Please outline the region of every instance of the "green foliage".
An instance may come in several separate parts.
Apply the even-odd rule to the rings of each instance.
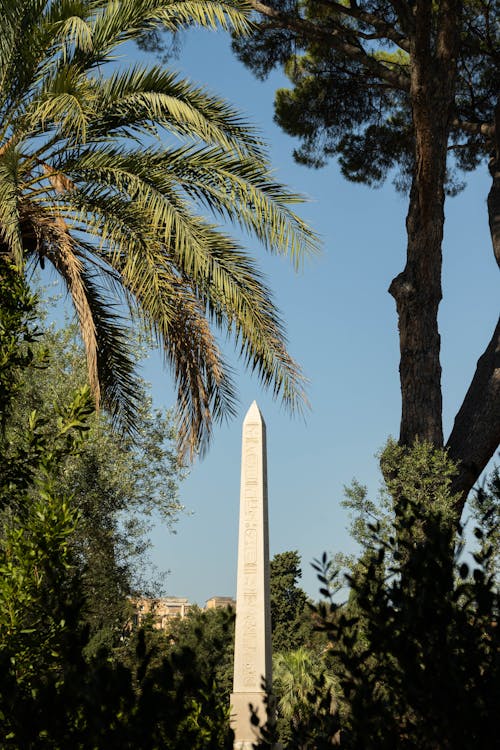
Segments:
[[[326,554],[315,563],[324,599],[316,608],[317,626],[330,642],[324,652],[328,674],[334,675],[332,694],[328,680],[307,652],[292,654],[287,678],[294,689],[295,684],[304,686],[302,703],[295,695],[296,710],[292,732],[281,732],[286,750],[326,750],[336,744],[349,750],[420,750],[425,747],[447,750],[487,747],[496,731],[500,685],[499,590],[493,574],[494,568],[498,472],[494,473],[477,507],[479,523],[476,534],[481,543],[473,558],[473,569],[463,562],[464,530],[457,523],[453,511],[455,500],[449,489],[453,468],[445,451],[417,443],[405,452],[390,443],[382,455],[386,496],[391,496],[394,513],[389,530],[377,522],[360,527],[363,552],[348,579],[352,595],[341,605],[336,598],[339,571]],[[361,512],[379,513],[376,507],[366,503],[366,490],[356,483],[350,499]],[[276,723],[270,722],[263,730],[263,748],[278,739]],[[400,462],[401,472],[392,471]],[[277,668],[277,685],[282,676]]]
[[[361,551],[366,550],[371,544],[372,534],[370,527],[376,523],[382,535],[389,536],[392,518],[392,502],[388,493],[383,493],[376,503],[369,498],[367,488],[354,478],[350,485],[344,485],[344,496],[340,504],[349,511],[350,524],[349,531],[352,538],[359,546]],[[344,570],[353,571],[357,564],[357,556],[353,554],[346,554],[342,552],[336,552],[333,557],[332,562],[339,571]],[[337,585],[339,590],[343,587],[339,577]]]
[[[240,33],[248,29],[248,8],[245,3],[205,0],[132,0],[30,1],[4,0],[0,22],[0,254],[13,260],[22,272],[28,262],[52,266],[63,281],[75,307],[85,347],[91,388],[97,405],[102,401],[114,418],[133,431],[139,424],[136,369],[131,347],[131,326],[119,311],[129,309],[133,326],[141,321],[161,347],[178,389],[179,444],[191,453],[206,446],[213,422],[234,413],[235,388],[214,336],[218,330],[231,334],[245,363],[293,410],[303,403],[303,378],[287,351],[282,321],[254,262],[225,229],[230,221],[258,240],[271,252],[290,255],[295,263],[316,247],[316,238],[290,207],[303,200],[275,181],[261,137],[231,106],[159,66],[117,66],[120,44],[141,40],[160,27],[172,32],[191,25],[230,28]]]
[[[148,561],[149,540],[148,535],[152,515],[171,528],[182,508],[178,496],[178,484],[184,473],[177,457],[172,414],[159,410],[153,411],[146,384],[140,380],[136,396],[140,425],[134,437],[116,431],[109,416],[104,411],[88,416],[88,436],[77,452],[61,457],[57,473],[53,479],[55,492],[72,497],[72,505],[79,511],[79,524],[71,539],[72,550],[84,573],[83,586],[87,602],[86,609],[92,635],[89,649],[117,645],[129,616],[126,597],[134,590],[152,593]],[[6,424],[6,433],[12,446],[21,444],[24,425],[34,409],[43,425],[43,434],[53,441],[57,433],[57,405],[68,402],[76,389],[83,387],[86,381],[85,358],[75,324],[57,329],[39,324],[39,340],[31,346],[32,366],[23,371],[11,415]]]
[[[302,576],[300,556],[297,551],[288,551],[281,553],[277,553],[270,562],[270,592],[273,653],[294,650],[310,640],[312,633],[311,613],[307,605],[307,596],[297,583]]]
[[[0,488],[0,508],[23,515],[27,512],[31,498],[31,487],[36,486],[38,492],[50,494],[57,469],[65,456],[77,450],[81,443],[81,435],[88,430],[87,419],[93,411],[88,386],[81,386],[69,405],[57,404],[53,421],[53,438],[49,440],[47,434],[47,420],[34,409],[26,413],[24,422],[17,431],[14,441],[8,426],[16,415],[16,400],[22,392],[24,376],[27,368],[35,368],[46,362],[46,352],[42,353],[39,363],[35,362],[33,350],[40,333],[36,325],[37,300],[28,290],[24,282],[15,269],[0,258],[0,287],[2,303],[0,309],[1,402],[2,426],[0,445],[2,453],[2,474]]]
[[[315,736],[314,724],[320,725],[319,716],[324,720],[326,715],[331,716],[335,714],[336,704],[335,695],[339,692],[334,675],[328,667],[324,655],[320,656],[310,649],[302,646],[297,649],[279,653],[273,658],[273,691],[277,697],[277,722],[276,729],[282,747],[309,747]],[[307,727],[307,732],[303,732],[303,727]]]
[[[385,482],[385,491],[397,514],[399,500],[410,497],[414,503],[420,503],[425,507],[432,507],[435,512],[441,515],[445,523],[456,521],[455,498],[449,494],[453,478],[457,470],[445,451],[436,449],[430,444],[417,439],[411,447],[400,446],[393,440],[389,440],[380,457],[380,466]]]
[[[59,668],[67,629],[75,626],[73,607],[70,599],[78,596],[78,586],[74,581],[74,562],[71,552],[70,538],[76,527],[78,515],[69,498],[56,494],[54,478],[59,458],[72,448],[67,439],[78,442],[80,432],[86,428],[85,420],[92,408],[88,388],[78,394],[67,412],[66,419],[61,418],[61,429],[58,442],[55,446],[48,441],[40,430],[41,424],[34,413],[26,433],[26,443],[37,448],[16,457],[15,462],[20,473],[33,476],[34,499],[25,491],[15,492],[12,486],[2,488],[4,496],[8,494],[12,502],[12,510],[3,517],[4,525],[0,547],[0,638],[3,660],[9,655],[16,672],[17,688],[36,682],[39,671],[51,672]],[[38,457],[38,467],[33,466]],[[23,461],[29,464],[27,471]]]
[[[5,421],[11,410],[19,386],[20,374],[31,362],[32,356],[32,350],[30,346],[36,339],[36,331],[34,326],[36,299],[27,289],[22,279],[18,275],[15,268],[7,263],[0,256],[0,298],[3,302],[0,306],[0,388],[1,420],[2,433],[5,428]]]
[[[51,750],[94,750],[101,747],[110,750],[183,750],[186,746],[200,750],[232,748],[233,737],[228,724],[228,707],[198,673],[196,660],[189,648],[161,659],[154,667],[148,669],[153,655],[143,631],[134,638],[129,664],[121,663],[105,649],[88,654],[87,600],[80,564],[75,557],[73,541],[80,515],[70,494],[61,492],[58,481],[61,463],[81,450],[93,409],[88,386],[78,390],[70,405],[60,404],[55,426],[33,411],[26,424],[17,431],[14,446],[5,431],[0,434],[0,463],[6,469],[0,476],[4,528],[0,541],[0,743],[2,750],[44,749]],[[0,405],[4,414],[13,410],[20,367],[33,366],[33,314],[36,306],[20,277],[8,279],[9,268],[2,264],[0,283],[8,285],[0,307],[3,399]]]
[[[221,700],[213,685],[205,682],[199,675],[194,653],[187,650],[180,654],[164,657],[151,668],[152,651],[147,647],[143,631],[137,635],[134,663],[129,666],[111,659],[103,651],[89,660],[82,657],[85,646],[85,633],[69,624],[64,628],[65,648],[58,653],[55,666],[49,671],[41,661],[22,685],[15,670],[14,659],[2,649],[0,655],[3,670],[0,680],[0,706],[5,734],[0,743],[2,749],[20,750],[27,747],[88,750],[99,747],[115,750],[147,750],[154,748],[165,750],[184,750],[187,746],[196,750],[220,750],[232,748],[233,735],[230,729],[227,703]],[[29,651],[26,656],[34,657],[37,653]]]
[[[447,521],[458,520],[454,499],[450,494],[450,487],[457,470],[444,451],[437,451],[428,443],[416,440],[412,447],[403,447],[390,438],[379,456],[380,465],[384,479],[376,502],[368,497],[367,488],[354,479],[349,486],[344,486],[345,496],[340,504],[349,511],[351,524],[349,529],[352,539],[359,545],[361,558],[373,547],[373,529],[377,529],[378,538],[387,542],[394,531],[393,525],[395,513],[404,511],[398,509],[399,500],[411,497],[425,506],[432,504],[435,509],[440,509]],[[358,556],[336,553],[333,558],[337,568],[347,570],[354,576],[359,564]],[[416,535],[423,532],[414,526],[411,534]],[[340,579],[337,585],[341,587]]]
[[[213,684],[213,689],[222,701],[229,705],[229,699],[233,684],[234,642],[234,630],[235,612],[230,608],[219,608],[203,611],[195,607],[187,613],[185,618],[173,619],[166,632],[166,638],[169,643],[169,650],[174,654],[180,653],[187,648],[194,652],[198,670],[208,686]]]
[[[315,714],[327,710],[327,694],[333,702],[332,675],[328,672],[322,653],[328,644],[321,634],[315,632],[311,605],[306,594],[298,584],[302,574],[300,556],[296,550],[275,554],[270,564],[270,589],[273,661],[273,694],[276,705],[276,715],[269,741],[275,736],[283,746],[287,746],[292,737],[296,737],[298,729],[304,723],[306,715],[309,720]],[[324,700],[310,700],[309,693],[319,680],[326,686]]]
[[[500,580],[500,469],[496,467],[483,485],[478,487],[469,501],[473,517],[478,525],[475,532],[479,554],[484,558],[488,573],[493,576],[498,586]]]
[[[451,467],[445,453],[417,444],[412,451],[398,457],[402,468],[394,485],[390,476],[386,481],[388,491],[396,493],[393,532],[387,537],[376,524],[372,526],[371,541],[349,581],[353,595],[345,605],[338,605],[330,595],[328,603],[319,605],[318,612],[331,643],[328,655],[342,688],[339,716],[342,746],[348,748],[455,748],[485,747],[495,730],[499,679],[498,590],[490,573],[492,547],[475,554],[475,566],[471,573],[460,556],[463,545],[463,532],[460,527],[457,540],[456,519],[453,513],[454,499],[449,492]],[[336,575],[325,556],[317,565],[324,592],[328,594]],[[385,469],[394,465],[393,445],[385,455]],[[483,524],[480,534],[488,535],[488,527]],[[322,748],[328,745],[317,743],[313,747]]]
[[[344,497],[341,503],[344,508],[348,509],[351,521],[350,532],[351,537],[355,541],[362,547],[366,547],[370,537],[369,525],[376,522],[382,525],[383,511],[381,507],[368,498],[367,492],[367,488],[354,479],[349,486],[344,486]]]

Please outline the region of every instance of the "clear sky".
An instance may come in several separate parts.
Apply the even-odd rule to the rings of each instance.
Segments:
[[[404,267],[406,198],[396,193],[390,182],[379,191],[344,181],[335,162],[318,172],[295,164],[292,157],[294,142],[273,123],[273,93],[284,81],[277,74],[265,83],[259,82],[232,56],[224,33],[197,32],[186,35],[180,56],[171,66],[238,106],[264,132],[278,179],[310,199],[299,211],[323,239],[322,255],[307,263],[298,275],[286,259],[269,257],[256,243],[248,245],[260,260],[287,327],[290,351],[302,366],[310,382],[308,392],[312,408],[305,421],[290,418],[234,360],[240,396],[238,418],[214,431],[212,446],[204,461],[194,463],[189,478],[181,485],[181,500],[191,514],[180,517],[175,535],[158,525],[153,532],[153,562],[161,569],[170,571],[166,584],[169,595],[185,596],[201,605],[212,595],[235,595],[241,437],[241,424],[249,405],[256,399],[267,423],[270,538],[271,554],[296,548],[302,556],[304,574],[302,585],[315,598],[318,587],[310,562],[324,552],[352,550],[346,527],[348,520],[340,504],[344,487],[354,476],[375,495],[380,481],[375,455],[390,435],[397,437],[399,429],[398,335],[394,302],[387,292],[391,280]],[[485,200],[489,186],[486,164],[469,177],[467,191],[447,202],[444,251],[444,298],[440,309],[445,429],[448,433],[455,413],[463,399],[478,359],[490,338],[498,313],[498,274],[489,238]],[[156,404],[170,406],[174,397],[169,374],[162,369],[160,356],[152,355],[143,372],[152,385]]]

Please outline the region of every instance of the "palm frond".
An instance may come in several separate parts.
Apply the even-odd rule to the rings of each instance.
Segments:
[[[111,185],[125,192],[140,205],[148,204],[150,217],[156,227],[163,230],[166,238],[173,231],[181,238],[174,213],[176,205],[182,205],[185,216],[194,212],[187,208],[182,196],[196,198],[201,205],[212,212],[241,226],[254,235],[271,251],[289,255],[297,267],[305,255],[317,252],[317,238],[305,223],[288,207],[303,200],[301,196],[291,193],[274,181],[268,167],[258,159],[237,157],[221,149],[204,149],[185,147],[178,149],[163,148],[158,152],[151,150],[130,151],[114,146],[101,145],[73,155],[69,153],[57,161],[57,169],[72,175],[72,179]],[[183,244],[185,256],[183,263],[189,270],[197,264],[194,255],[198,245]]]
[[[266,163],[248,156],[237,156],[219,148],[194,148],[188,151],[169,152],[168,159],[178,181],[189,195],[199,200],[211,211],[240,226],[257,237],[268,250],[282,254],[289,254],[297,268],[306,255],[318,253],[318,239],[303,220],[290,210],[290,205],[301,203],[304,198],[285,189],[274,178]]]
[[[183,279],[189,279],[191,287],[207,312],[221,330],[230,330],[239,342],[240,352],[246,363],[259,377],[265,387],[272,388],[274,396],[282,399],[292,411],[300,410],[306,401],[304,390],[305,381],[298,366],[287,352],[284,330],[269,290],[263,283],[254,264],[237,244],[218,229],[195,217],[180,205],[174,206],[177,214],[172,221],[171,244],[165,247],[165,237],[155,237],[153,215],[146,212],[150,207],[146,201],[142,212],[136,202],[132,205],[118,196],[104,196],[100,190],[92,194],[87,191],[85,195],[73,193],[72,197],[81,209],[85,208],[97,223],[93,228],[103,240],[97,254],[118,271],[125,287],[141,298],[141,306],[166,329],[172,319],[173,311],[171,299],[175,299],[176,277],[181,272]],[[180,244],[182,248],[188,246],[195,257],[194,264],[186,265],[183,257],[177,257],[175,249]]]
[[[108,277],[116,284],[118,294],[125,291],[132,315],[141,319],[147,328],[155,337],[172,372],[177,388],[178,449],[181,456],[203,454],[208,446],[214,420],[218,422],[235,414],[236,393],[229,369],[225,363],[205,315],[204,308],[193,292],[188,281],[180,278],[156,255],[152,253],[153,243],[144,244],[141,237],[136,238],[128,225],[123,231],[122,240],[127,240],[127,252],[116,253],[113,258],[113,268],[119,272]],[[105,263],[110,257],[101,250],[99,255]],[[88,249],[96,255],[96,247]],[[121,213],[120,224],[125,224]],[[134,247],[143,251],[134,253]],[[135,225],[135,215],[131,221]]]
[[[59,217],[53,217],[39,207],[30,205],[25,207],[23,219],[35,226],[39,241],[36,249],[41,257],[46,257],[52,264],[65,283],[74,305],[86,354],[88,378],[97,409],[102,403],[119,424],[131,431],[136,427],[138,382],[135,372],[135,363],[131,354],[127,329],[111,303],[105,299],[94,279],[103,275],[89,272],[85,264],[85,245],[78,245],[68,231],[67,224]]]
[[[206,319],[202,307],[191,292],[188,285],[177,282],[175,300],[170,297],[168,307],[175,312],[166,319],[161,317],[151,318],[141,296],[133,294],[141,305],[141,314],[152,328],[161,346],[166,362],[170,365],[177,387],[178,444],[181,457],[189,454],[191,460],[196,452],[203,456],[208,446],[212,430],[212,422],[235,415],[235,390],[229,372]]]
[[[92,106],[93,104],[92,88],[86,77],[81,75],[80,71],[69,65],[58,66],[53,76],[47,77],[38,94],[37,98],[25,113],[24,119],[31,130],[35,131],[37,127],[43,134],[55,128],[60,132],[61,136],[74,142],[85,143],[87,139],[87,130],[90,117],[95,116]]]
[[[224,2],[220,0],[207,0],[203,2],[188,0],[184,2],[178,0],[165,6],[160,12],[158,17],[164,27],[169,30],[174,31],[180,28],[194,24],[199,26],[214,29],[218,27],[239,35],[247,34],[251,31],[250,15],[253,9],[250,3],[239,0],[228,1]]]
[[[17,104],[19,97],[29,91],[36,70],[46,50],[40,48],[37,39],[40,23],[47,0],[3,0],[0,15],[0,112],[3,121],[6,108]]]
[[[175,268],[188,278],[219,326],[228,325],[242,342],[242,349],[249,365],[258,373],[265,385],[275,384],[274,395],[280,395],[291,407],[298,407],[303,396],[303,381],[296,364],[287,354],[284,344],[284,331],[269,291],[262,283],[255,267],[241,248],[216,227],[201,220],[175,190],[175,183],[167,185],[163,175],[175,175],[175,158],[160,161],[150,160],[147,151],[133,156],[115,151],[94,152],[86,155],[78,162],[79,171],[69,169],[68,173],[78,181],[85,177],[86,193],[73,193],[72,200],[80,209],[84,208],[98,223],[93,228],[106,243],[108,250],[107,260],[115,267],[125,245],[135,273],[138,266],[137,255],[153,252],[155,267],[160,268]],[[104,194],[104,184],[107,192],[111,186],[133,198],[133,210],[128,202],[120,201],[116,195]],[[128,230],[123,225],[126,216],[132,220],[132,231],[141,241],[135,251]],[[162,184],[154,185],[156,175]],[[235,202],[234,212],[239,209]]]
[[[0,156],[0,240],[3,254],[9,254],[16,266],[22,268],[24,252],[21,225],[21,217],[19,209],[20,187],[18,174],[21,157],[15,146],[9,146],[3,150]]]
[[[98,369],[98,344],[92,308],[88,296],[85,280],[84,266],[75,243],[64,220],[59,216],[54,216],[35,204],[26,203],[23,207],[23,217],[25,222],[34,229],[38,240],[33,249],[41,258],[45,257],[50,261],[65,283],[76,311],[86,354],[89,384],[97,407],[99,407],[101,395],[101,388]]]
[[[217,0],[189,0],[173,2],[166,2],[162,0],[121,0],[120,3],[114,2],[103,3],[97,14],[93,29],[93,39],[94,51],[104,56],[119,44],[132,39],[136,39],[142,34],[161,26],[167,31],[174,32],[191,25],[197,25],[209,28],[221,27],[239,34],[247,33],[250,29],[249,18],[251,9],[248,3]]]
[[[72,55],[79,52],[90,53],[93,48],[93,32],[89,4],[78,0],[59,0],[50,4],[48,13],[45,20],[52,29],[53,37],[53,44],[59,43],[63,61],[67,62]]]
[[[194,86],[173,72],[157,67],[147,69],[135,67],[125,72],[117,71],[99,87],[98,116],[94,122],[92,132],[95,137],[106,135],[119,129],[141,128],[144,123],[152,123],[171,132],[194,139],[198,139],[239,154],[251,154],[256,158],[266,159],[262,140],[257,130],[244,120],[240,113],[225,102],[207,93],[203,88]]]
[[[130,331],[123,318],[117,311],[116,305],[109,301],[109,290],[102,289],[102,273],[85,268],[82,274],[88,305],[92,312],[97,348],[97,372],[100,385],[101,403],[109,412],[118,428],[124,429],[133,434],[137,428],[137,418],[140,402],[140,381],[136,372],[136,364],[130,345]],[[82,258],[85,256],[84,242],[80,245]]]
[[[142,223],[134,210],[126,218],[127,206],[122,204],[122,211],[116,212],[118,197],[109,197],[110,216],[103,218],[101,235],[106,239],[100,248],[92,247],[92,252],[118,272],[117,276],[111,275],[120,290],[125,290],[132,314],[140,317],[155,336],[174,377],[178,391],[177,406],[179,451],[181,455],[203,454],[209,443],[213,420],[219,421],[234,414],[235,390],[229,373],[204,314],[204,308],[197,299],[188,282],[182,279],[171,270],[160,247],[150,241],[145,241]],[[95,217],[99,213],[94,205],[91,210]]]
[[[245,365],[293,411],[305,403],[303,374],[288,352],[283,322],[256,264],[226,230],[227,222],[240,226],[268,250],[289,255],[296,264],[317,248],[317,239],[292,208],[303,199],[280,185],[273,176],[261,137],[233,107],[161,67],[109,70],[107,65],[119,44],[139,38],[160,27],[173,31],[189,25],[220,26],[242,32],[248,29],[249,6],[237,0],[2,0],[6,10],[0,21],[0,75],[4,84],[0,89],[0,252],[10,254],[19,265],[24,256],[49,260],[63,279],[76,309],[88,358],[89,378],[97,403],[101,400],[124,425],[133,426],[135,395],[134,363],[128,347],[128,332],[116,308],[126,299],[133,316],[139,316],[158,340],[177,386],[182,449],[192,452],[206,447],[214,422],[234,413],[235,388],[214,336],[219,330],[231,335]]]

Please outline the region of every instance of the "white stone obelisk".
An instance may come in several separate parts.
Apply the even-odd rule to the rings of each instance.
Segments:
[[[263,680],[271,690],[272,672],[271,649],[271,628],[269,586],[269,553],[266,438],[265,424],[255,400],[247,413],[243,423],[239,533],[233,691],[231,698],[231,723],[235,733],[234,750],[251,750],[258,736],[255,726],[251,722],[250,703],[257,712],[260,724],[264,724],[267,718],[264,701]]]

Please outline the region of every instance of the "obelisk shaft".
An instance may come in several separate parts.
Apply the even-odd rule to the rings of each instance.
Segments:
[[[271,689],[272,670],[271,661],[271,634],[269,584],[269,553],[268,530],[266,438],[265,423],[255,401],[247,413],[243,425],[238,560],[233,692],[231,696],[231,708],[232,724],[235,735],[234,750],[250,750],[257,737],[255,726],[251,722],[250,703],[257,712],[262,725],[266,721],[263,682]]]

